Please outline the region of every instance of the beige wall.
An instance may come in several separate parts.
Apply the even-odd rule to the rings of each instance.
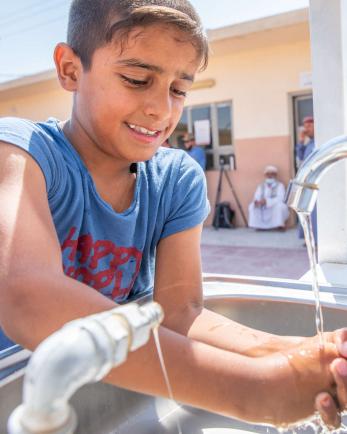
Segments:
[[[212,43],[212,53],[207,71],[198,75],[197,80],[213,79],[215,83],[214,87],[192,91],[187,100],[187,105],[233,100],[233,135],[237,169],[229,174],[246,214],[256,186],[261,181],[264,165],[273,163],[279,167],[281,180],[287,184],[293,174],[292,111],[290,95],[305,91],[300,85],[300,73],[311,71],[309,35],[307,22],[287,27],[264,31],[223,40]],[[42,121],[51,115],[63,120],[68,117],[71,109],[71,94],[62,90],[55,79],[0,92],[0,116],[14,115]],[[218,176],[218,172],[213,171],[207,173],[209,196],[213,207]],[[237,211],[227,184],[224,181],[223,200],[230,200]],[[242,220],[237,212],[237,223],[242,226]]]
[[[15,116],[22,117],[38,121],[44,120],[51,116],[62,120],[67,118],[71,110],[71,104],[72,98],[71,93],[62,90],[57,80],[55,79],[0,92],[0,116]]]

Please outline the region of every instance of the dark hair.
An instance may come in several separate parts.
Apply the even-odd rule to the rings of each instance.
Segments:
[[[117,33],[122,50],[132,29],[137,26],[148,26],[152,24],[162,23],[175,26],[187,34],[197,50],[197,55],[202,58],[201,70],[206,68],[208,61],[208,42],[199,17],[195,10],[188,0],[73,0],[70,9],[67,36],[67,42],[79,57],[85,70],[90,68],[94,51],[112,41]]]

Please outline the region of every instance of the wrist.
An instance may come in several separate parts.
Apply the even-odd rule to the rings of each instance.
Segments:
[[[293,336],[281,336],[269,334],[264,334],[263,337],[259,338],[258,342],[254,345],[246,349],[243,354],[249,357],[263,357],[274,353],[279,352],[293,348],[301,344],[305,338]]]

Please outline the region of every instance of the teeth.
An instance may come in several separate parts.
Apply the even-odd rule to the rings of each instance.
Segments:
[[[134,130],[143,134],[150,135],[148,136],[153,136],[159,132],[157,131],[152,131],[147,129],[143,127],[132,124],[128,124],[129,127]]]

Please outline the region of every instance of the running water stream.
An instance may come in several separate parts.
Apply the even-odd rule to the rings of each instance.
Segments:
[[[167,372],[162,352],[159,337],[158,328],[154,328],[153,330],[153,334],[161,366],[165,381],[168,392],[169,397],[175,406],[178,407],[178,405],[173,396],[173,394],[171,386]],[[182,431],[181,426],[179,420],[175,418],[175,422],[177,426],[178,434],[182,434]]]
[[[319,288],[318,278],[317,259],[317,254],[316,250],[315,239],[313,233],[311,217],[311,213],[298,213],[299,220],[303,228],[307,249],[312,277],[312,288],[315,300],[315,316],[316,330],[320,340],[320,344],[323,349],[324,345],[324,325],[323,320],[322,309],[320,301]]]

